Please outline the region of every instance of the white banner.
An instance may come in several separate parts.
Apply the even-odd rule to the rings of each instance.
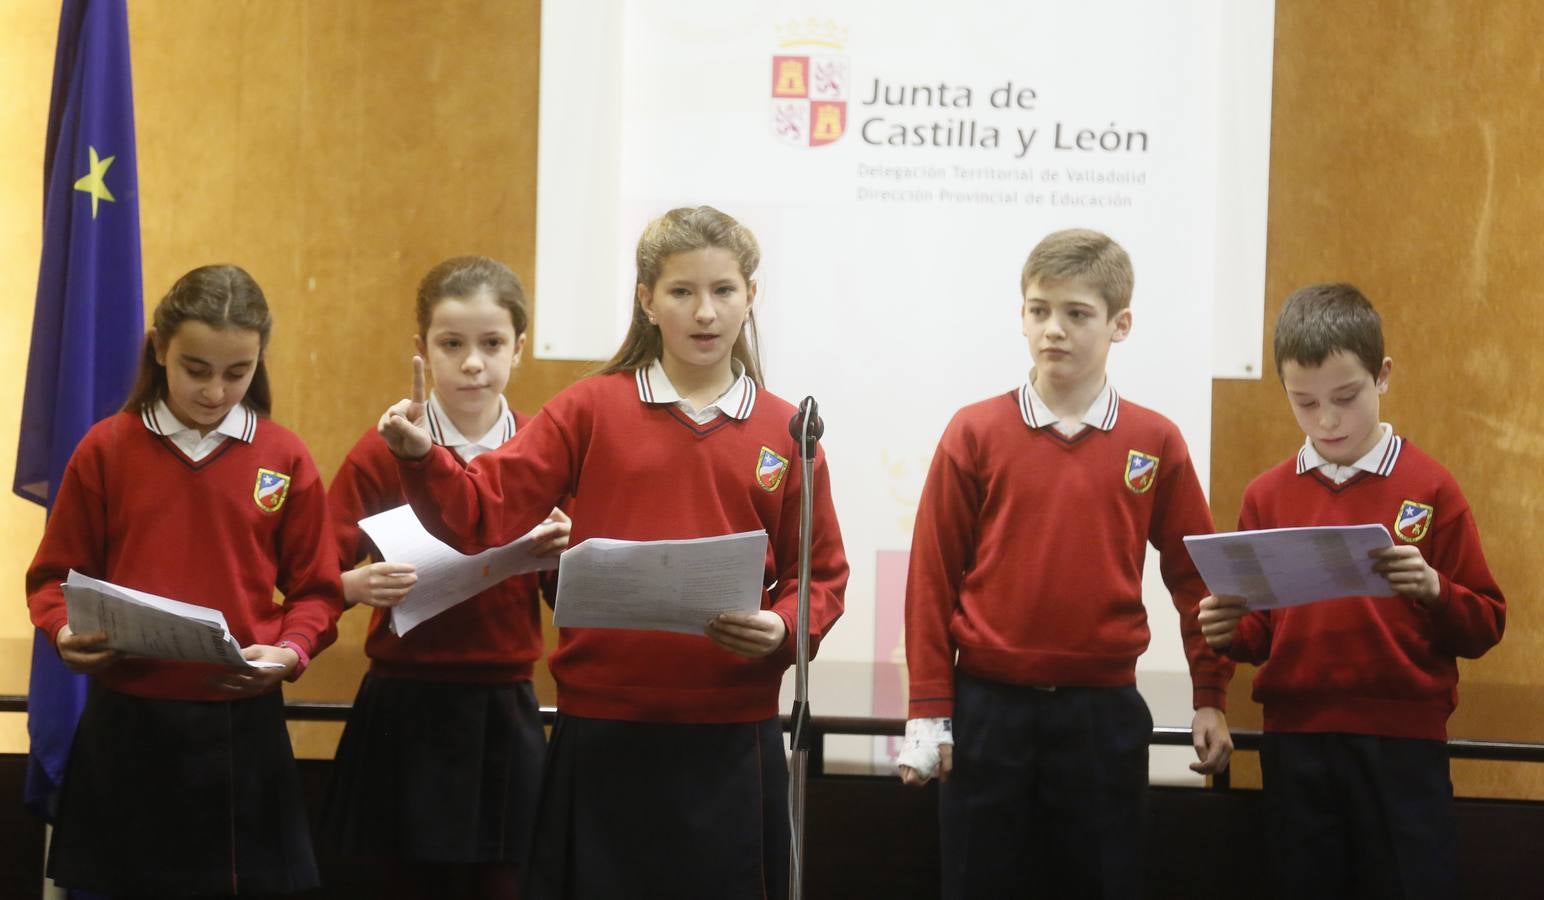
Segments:
[[[555,17],[543,22],[542,183],[539,218],[537,354],[607,358],[621,339],[632,293],[634,244],[645,222],[670,207],[710,203],[739,218],[756,232],[764,251],[756,309],[769,389],[791,401],[812,393],[821,403],[837,505],[853,570],[845,618],[822,646],[823,660],[884,663],[899,658],[901,587],[917,497],[938,436],[956,408],[1022,384],[1031,362],[1020,328],[1019,272],[1031,247],[1052,229],[1089,226],[1112,235],[1131,253],[1136,273],[1133,336],[1110,353],[1110,376],[1123,396],[1175,419],[1187,438],[1203,484],[1208,482],[1213,367],[1258,368],[1259,338],[1272,4],[1190,0],[1163,2],[890,2],[726,3],[721,0],[586,1],[562,13],[589,26],[581,36],[554,33]],[[559,67],[611,77],[582,101],[612,120],[582,131],[614,154],[549,131],[549,111],[569,103],[550,73]],[[1154,639],[1143,669],[1183,673],[1176,617],[1160,585],[1148,598]],[[1160,722],[1188,724],[1189,694],[1149,699]],[[899,699],[875,674],[872,709],[841,711],[897,716]],[[565,157],[615,160],[616,168],[564,179]],[[1224,302],[1245,331],[1213,343],[1215,307]],[[1241,260],[1253,270],[1241,278],[1228,273]],[[615,180],[610,202],[593,188]]]

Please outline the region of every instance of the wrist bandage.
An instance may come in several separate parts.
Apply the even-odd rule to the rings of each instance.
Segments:
[[[952,720],[946,717],[938,718],[918,718],[908,720],[901,749],[896,758],[896,766],[908,766],[926,779],[936,775],[940,759],[939,745],[953,745]]]

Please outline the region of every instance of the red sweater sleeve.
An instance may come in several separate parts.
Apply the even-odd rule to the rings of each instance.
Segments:
[[[1486,563],[1472,511],[1455,484],[1450,489],[1459,496],[1439,505],[1439,509],[1455,508],[1450,520],[1437,522],[1429,563],[1439,574],[1439,602],[1430,614],[1435,625],[1435,642],[1440,649],[1459,657],[1477,658],[1500,641],[1505,627],[1505,600]]]
[[[977,538],[981,485],[975,471],[967,435],[957,415],[940,441],[926,478],[915,520],[905,598],[905,635],[909,685],[909,718],[951,716],[953,708],[955,648],[949,627],[958,605],[963,576],[972,561]]]
[[[367,468],[359,464],[351,455],[345,458],[328,489],[328,504],[339,566],[345,570],[350,569],[372,553],[373,547],[358,524],[359,520],[380,510],[375,508],[382,490]]]
[[[550,403],[510,440],[495,450],[477,457],[469,467],[462,468],[449,449],[436,445],[423,460],[398,460],[404,494],[427,531],[461,553],[472,554],[516,540],[544,520],[563,498],[575,492],[573,482],[578,470],[578,458],[567,427],[552,414]]]
[[[812,480],[812,512],[809,602],[810,657],[814,659],[821,639],[843,612],[843,599],[849,572],[839,527],[831,497],[826,458],[823,450],[817,448]],[[803,472],[802,460],[793,459],[790,476],[782,495],[783,509],[778,532],[769,538],[777,569],[777,583],[773,589],[771,610],[785,620],[789,638],[777,652],[791,664],[796,655],[797,593],[799,570],[799,527]]]
[[[302,451],[297,460],[278,548],[276,588],[285,595],[282,639],[301,643],[312,659],[337,638],[336,622],[343,610],[341,579],[325,492],[319,473],[309,455]]]
[[[25,577],[31,621],[47,635],[51,643],[56,643],[59,630],[67,623],[67,612],[61,585],[72,567],[92,577],[105,577],[107,566],[107,513],[102,482],[98,441],[91,440],[82,442],[68,462],[46,524],[43,538]]]
[[[1154,515],[1150,525],[1149,539],[1160,554],[1160,573],[1179,615],[1182,640],[1192,679],[1194,708],[1211,707],[1225,709],[1227,687],[1233,672],[1233,662],[1212,652],[1201,631],[1197,616],[1199,601],[1209,593],[1182,540],[1187,535],[1212,533],[1214,529],[1208,505],[1183,440],[1176,435],[1165,450],[1165,464],[1160,467]]]

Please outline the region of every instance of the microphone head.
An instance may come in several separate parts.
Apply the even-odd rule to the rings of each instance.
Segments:
[[[806,397],[799,407],[798,411],[790,421],[789,426],[790,436],[796,441],[800,441],[805,437],[804,422],[805,416],[809,417],[808,436],[812,441],[819,440],[823,435],[823,422],[818,413],[818,406],[812,397]]]

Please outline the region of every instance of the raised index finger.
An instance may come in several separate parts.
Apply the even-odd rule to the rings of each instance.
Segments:
[[[410,399],[415,403],[426,403],[426,391],[424,369],[424,362],[421,356],[415,354],[413,358],[411,390]]]

